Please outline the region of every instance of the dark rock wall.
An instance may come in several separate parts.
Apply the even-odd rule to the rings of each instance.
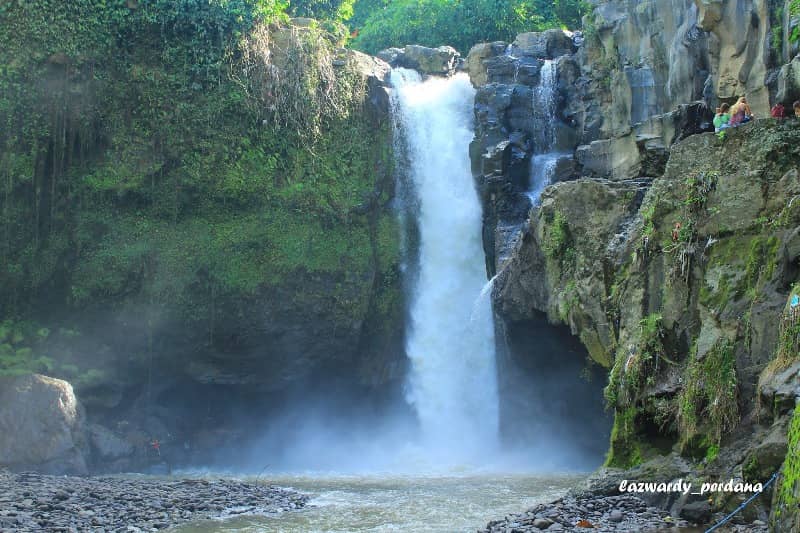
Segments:
[[[465,63],[478,90],[476,139],[472,147],[473,168],[485,205],[484,239],[488,272],[499,274],[492,296],[507,333],[527,327],[544,313],[551,323],[568,325],[594,361],[609,369],[605,400],[616,412],[607,464],[627,468],[640,465],[653,475],[702,477],[731,475],[762,483],[780,466],[786,453],[788,420],[797,395],[795,323],[788,313],[787,300],[798,291],[799,264],[795,241],[799,227],[797,124],[765,120],[718,137],[707,133],[715,105],[746,95],[757,118],[766,117],[776,99],[785,103],[797,93],[796,69],[787,50],[787,2],[678,0],[666,2],[596,1],[570,47],[559,49],[557,124],[570,132],[558,136],[575,156],[533,209],[523,199],[536,124],[531,122],[530,95],[539,82],[537,68],[549,47],[540,45],[521,57],[513,57],[505,42],[477,45]],[[797,497],[795,464],[787,462],[781,499],[784,516]],[[734,507],[738,497],[718,493],[708,513]],[[764,500],[747,516],[766,520],[769,504]],[[676,514],[700,502],[662,502]],[[548,42],[545,34],[530,34],[517,41]]]

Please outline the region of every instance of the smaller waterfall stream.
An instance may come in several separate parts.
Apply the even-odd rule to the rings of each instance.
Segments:
[[[533,135],[534,147],[534,154],[531,158],[530,169],[530,182],[527,194],[533,205],[537,205],[541,194],[546,186],[552,183],[559,159],[568,155],[553,151],[557,143],[556,137],[557,77],[556,61],[552,60],[545,60],[540,71],[540,84],[534,88],[532,107],[534,120],[537,127]]]

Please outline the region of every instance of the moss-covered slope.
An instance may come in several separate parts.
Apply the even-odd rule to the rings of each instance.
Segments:
[[[610,466],[630,467],[673,451],[696,461],[698,476],[727,475],[738,467],[745,480],[763,482],[779,467],[785,453],[787,414],[793,407],[796,372],[784,371],[798,362],[797,325],[790,321],[788,299],[799,290],[800,268],[800,132],[795,121],[764,120],[728,132],[721,138],[713,134],[695,135],[673,146],[665,174],[651,182],[583,180],[558,184],[547,190],[510,262],[502,267],[495,298],[502,315],[513,321],[544,311],[553,322],[566,322],[583,341],[594,360],[610,369],[606,400],[617,416],[607,460]],[[730,505],[730,496],[719,495],[714,505]]]
[[[272,389],[331,365],[363,372],[359,382],[386,380],[402,306],[397,278],[398,235],[387,205],[392,195],[389,129],[381,99],[383,68],[366,56],[338,49],[335,40],[313,23],[268,25],[263,1],[194,1],[58,2],[9,2],[0,7],[0,171],[2,178],[0,258],[0,373],[42,371],[76,381],[85,388],[137,385],[156,362],[159,376],[179,374],[206,383],[247,383]],[[375,361],[367,351],[366,338],[383,359]]]

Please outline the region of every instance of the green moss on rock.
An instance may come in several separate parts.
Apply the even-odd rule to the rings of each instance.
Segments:
[[[776,490],[776,496],[773,503],[774,507],[771,518],[773,528],[777,531],[795,531],[800,525],[800,403],[794,410],[788,433],[788,449],[785,461],[781,469]]]
[[[30,317],[57,330],[65,318],[107,331],[115,338],[100,340],[140,361],[151,348],[169,357],[236,349],[242,328],[270,320],[270,328],[292,328],[300,316],[318,318],[320,344],[335,334],[351,336],[340,343],[353,345],[375,297],[388,316],[403,308],[398,276],[399,234],[388,204],[392,194],[390,124],[367,99],[367,73],[354,53],[336,51],[335,39],[317,26],[298,28],[265,25],[264,3],[248,0],[199,2],[192,10],[162,0],[101,4],[81,0],[72,5],[46,1],[14,4],[0,8],[0,36],[14,34],[0,56],[0,122],[0,173],[4,176],[0,206],[0,254],[0,317]],[[116,327],[145,342],[122,341]],[[91,362],[64,361],[85,372]],[[274,312],[271,298],[280,298],[284,313]],[[56,36],[52,19],[63,21]]]

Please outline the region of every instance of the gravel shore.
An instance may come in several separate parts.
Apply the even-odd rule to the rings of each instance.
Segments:
[[[245,514],[269,514],[301,508],[307,503],[307,496],[283,488],[233,480],[184,479],[135,476],[92,477],[47,476],[35,473],[18,473],[0,472],[0,532],[46,531],[51,532],[91,531],[96,532],[131,532],[160,530],[190,521],[221,518]]]
[[[480,533],[538,533],[542,531],[552,532],[586,532],[590,531],[599,533],[624,532],[703,532],[706,528],[696,527],[683,520],[670,518],[664,510],[649,506],[635,495],[619,495],[617,496],[568,496],[550,503],[540,504],[521,514],[507,516],[505,519],[492,521]],[[727,525],[720,532],[730,533],[735,532],[764,533],[768,531],[766,524],[758,522],[746,525]]]

